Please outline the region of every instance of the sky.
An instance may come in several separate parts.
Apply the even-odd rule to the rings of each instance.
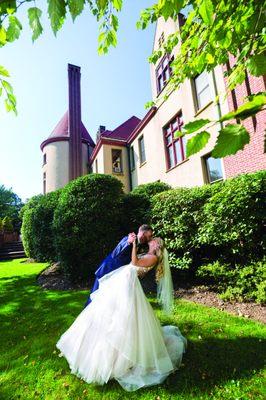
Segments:
[[[23,26],[20,38],[16,41],[8,44],[0,49],[0,62],[9,72],[11,76],[10,80],[17,98],[18,117],[13,113],[7,113],[2,100],[0,98],[0,183],[13,190],[24,201],[32,196],[42,192],[42,154],[40,148],[41,142],[47,138],[68,108],[67,64],[71,63],[81,67],[82,120],[94,140],[99,125],[105,125],[107,129],[112,130],[134,114],[142,119],[146,112],[144,106],[146,102],[151,100],[151,88],[148,58],[152,51],[155,26],[153,25],[143,31],[137,31],[136,26],[140,10],[154,3],[150,0],[140,0],[128,1],[124,0],[124,9],[119,18],[120,22],[117,48],[110,48],[108,55],[99,56],[97,52],[98,26],[88,7],[73,23],[70,15],[55,38],[50,27],[46,11],[42,6],[44,33],[33,44],[27,18],[26,7],[21,6],[18,16]]]

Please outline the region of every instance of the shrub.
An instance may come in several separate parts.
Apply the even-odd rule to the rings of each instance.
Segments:
[[[1,217],[0,220],[0,233],[3,229],[3,225]]]
[[[25,251],[27,256],[41,262],[52,262],[57,261],[57,255],[53,225],[54,212],[59,200],[62,189],[42,195],[34,196],[22,209],[23,220],[22,227],[22,238]]]
[[[163,182],[157,181],[155,182],[144,184],[142,184],[134,188],[131,193],[134,194],[143,195],[141,196],[146,196],[150,199],[156,194],[157,194],[164,191],[172,189],[171,188],[171,186]]]
[[[124,195],[123,199],[122,208],[121,231],[121,235],[124,235],[130,232],[137,232],[139,226],[145,223],[150,224],[150,212],[151,204],[149,199],[145,195],[130,193],[125,195]]]
[[[121,203],[123,194],[121,182],[110,175],[100,174],[90,174],[72,181],[64,188],[54,215],[54,226],[56,234],[56,240],[59,259],[66,273],[74,280],[81,278],[87,277],[89,272],[95,271],[99,263],[113,247],[119,238],[119,224],[121,217]]]
[[[5,216],[2,221],[2,225],[4,233],[5,232],[12,233],[14,230],[12,221],[10,217],[6,216]]]
[[[198,229],[198,221],[202,212],[203,207],[208,200],[216,191],[220,190],[222,183],[218,183],[214,185],[206,185],[202,187],[190,188],[181,188],[168,191],[154,196],[152,202],[152,223],[156,234],[164,238],[167,247],[169,252],[169,258],[172,266],[182,270],[194,270],[204,255],[205,249],[200,247],[196,240]]]
[[[241,301],[246,300],[254,300],[259,303],[266,303],[266,257],[262,261],[252,262],[247,265],[240,264],[232,265],[223,263],[219,261],[209,264],[200,266],[197,272],[197,276],[204,278],[207,282],[215,284],[220,293],[220,297],[225,300],[237,300]]]
[[[266,171],[261,171],[256,173],[241,175],[237,177],[226,180],[217,192],[212,195],[203,207],[199,228],[197,240],[199,244],[209,246],[215,246],[223,259],[230,263],[249,262],[256,259],[260,260],[265,252],[265,238],[263,231],[265,224],[265,214],[266,206],[265,185]]]

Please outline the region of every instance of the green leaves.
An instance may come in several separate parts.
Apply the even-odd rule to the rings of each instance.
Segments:
[[[213,21],[213,13],[214,13],[212,1],[210,0],[202,0],[201,4],[199,7],[199,13],[203,20],[206,25],[211,25]]]
[[[35,7],[33,7],[28,9],[28,16],[29,24],[32,30],[32,41],[34,41],[40,36],[43,31],[42,24],[41,26],[40,18],[42,14],[42,12],[39,8]]]
[[[226,114],[219,120],[220,122],[228,120],[235,118],[238,118],[243,120],[255,114],[260,111],[266,103],[266,92],[262,93],[260,93],[252,96],[252,98],[253,99],[239,107],[236,111],[230,112]]]
[[[249,133],[247,131],[245,127],[239,124],[228,124],[221,130],[217,139],[216,144],[212,152],[212,157],[217,158],[225,157],[226,156],[235,154],[239,150],[243,149],[245,145],[249,143],[250,139]]]
[[[9,25],[7,29],[6,35],[7,39],[8,42],[12,42],[17,39],[19,38],[21,30],[22,30],[22,26],[19,20],[14,15],[10,15],[9,18]]]
[[[251,74],[258,77],[258,76],[265,75],[266,73],[266,57],[264,54],[260,54],[252,57],[248,60],[246,64],[248,69]]]
[[[74,21],[77,16],[81,14],[84,8],[84,6],[85,0],[68,0],[69,11],[70,11],[73,21]]]
[[[0,75],[7,77],[9,77],[10,76],[8,71],[2,66],[0,64]]]
[[[203,148],[204,148],[208,141],[210,137],[210,133],[207,132],[207,131],[203,131],[198,133],[197,134],[187,141],[186,150],[186,156],[188,157],[198,152]]]
[[[12,111],[17,115],[16,104],[16,98],[13,92],[13,89],[9,82],[5,80],[0,78],[0,96],[5,95],[4,103],[6,108],[7,112]],[[0,75],[8,77],[9,75],[8,71],[4,68],[5,67],[0,66]]]
[[[208,123],[211,122],[209,119],[198,119],[192,122],[187,123],[183,128],[184,132],[179,133],[178,131],[178,136],[182,136],[185,133],[192,133],[198,130],[204,126]]]
[[[66,14],[66,4],[64,0],[48,0],[48,13],[50,20],[52,29],[55,35],[56,35],[57,31],[61,28],[64,22]]]

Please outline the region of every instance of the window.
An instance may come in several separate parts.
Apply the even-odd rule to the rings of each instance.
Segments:
[[[169,55],[166,55],[161,61],[157,68],[156,69],[156,74],[157,90],[157,94],[159,94],[163,89],[166,85],[172,73],[172,70],[170,65],[174,58],[174,56],[170,57]]]
[[[135,168],[135,158],[134,149],[132,145],[130,148],[130,168],[132,172]]]
[[[140,164],[143,164],[146,160],[145,148],[144,143],[144,138],[145,137],[141,136],[138,141],[139,145],[139,154]]]
[[[98,173],[98,159],[96,159],[95,162],[95,173]]]
[[[204,70],[202,73],[198,75],[193,79],[194,85],[194,89],[196,100],[196,105],[197,111],[204,107],[204,106],[210,102],[211,98],[211,94],[208,77],[208,73]]]
[[[211,183],[215,182],[219,180],[223,179],[223,176],[221,159],[214,158],[209,155],[204,157],[206,170],[207,170],[207,174],[208,182]]]
[[[45,152],[43,155],[43,164],[44,166],[47,162],[47,156]]]
[[[46,194],[46,172],[44,172],[43,175],[43,194]]]
[[[164,32],[163,31],[158,40],[158,47],[160,48],[163,44],[165,40],[164,36]]]
[[[164,137],[166,152],[167,170],[172,168],[181,162],[186,158],[186,140],[185,135],[179,138],[175,138],[175,134],[177,130],[180,131],[183,125],[182,113],[180,112],[168,125],[164,127],[163,132],[164,130]]]
[[[112,172],[115,173],[122,173],[122,150],[118,149],[112,149]]]

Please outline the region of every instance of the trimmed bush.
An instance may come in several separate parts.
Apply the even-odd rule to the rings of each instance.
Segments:
[[[74,280],[81,278],[87,278],[89,273],[94,273],[100,262],[112,249],[120,238],[119,235],[119,224],[121,217],[121,208],[123,192],[121,182],[110,175],[100,174],[90,174],[72,181],[67,185],[64,188],[54,215],[54,226],[56,234],[56,240],[59,259],[66,273]]]
[[[134,188],[131,193],[134,194],[143,195],[141,196],[146,196],[150,199],[156,194],[157,194],[164,191],[172,189],[171,188],[171,186],[163,182],[157,181],[155,182],[144,184],[142,184]]]
[[[265,237],[264,232],[266,211],[266,170],[254,173],[241,175],[237,177],[226,180],[219,190],[204,205],[199,228],[197,240],[199,244],[209,246],[215,246],[222,259],[232,263],[247,262],[261,259],[265,253]]]
[[[222,299],[227,300],[231,300],[235,299],[240,301],[247,300],[254,300],[258,303],[266,303],[266,257],[262,261],[252,262],[248,265],[236,264],[233,268],[231,264],[221,264],[219,261],[199,267],[197,274],[199,277],[203,278],[208,282],[215,285],[219,292]]]
[[[23,245],[27,256],[41,262],[53,262],[57,261],[57,255],[53,225],[54,212],[58,202],[62,189],[42,195],[34,196],[23,208],[22,213],[23,217],[22,230],[22,235]]]
[[[145,224],[149,224],[151,220],[151,205],[152,197],[157,194],[172,188],[164,182],[156,181],[158,182],[154,182],[140,185],[132,190],[129,194],[124,195],[123,200],[122,214],[121,231],[121,235],[124,235],[128,233],[133,231],[137,232],[140,225]]]
[[[240,281],[235,290],[228,289],[236,296],[241,293],[245,296],[251,296],[245,287],[249,285],[259,284],[259,294],[253,294],[251,298],[262,299],[263,284],[257,281],[254,267],[252,278],[245,272],[250,271],[250,266],[260,262],[265,254],[265,234],[263,230],[265,226],[266,194],[265,185],[266,171],[261,171],[256,173],[243,175],[210,185],[188,189],[177,189],[158,194],[152,199],[152,222],[156,234],[164,238],[169,252],[171,265],[177,268],[186,278],[193,279],[199,276],[196,272],[201,267],[208,265],[208,272],[210,268],[214,277],[216,267],[218,275],[222,272],[218,265],[226,266],[229,275],[225,274],[225,281],[229,285],[231,271],[236,281]],[[246,275],[247,283],[243,283]]]
[[[212,195],[220,189],[223,183],[218,183],[214,185],[206,185],[202,187],[190,188],[180,188],[164,192],[153,197],[152,204],[152,224],[155,230],[155,234],[164,238],[167,247],[169,252],[169,257],[171,265],[181,270],[189,270],[191,273],[198,266],[202,257],[204,257],[205,249],[200,247],[197,241],[197,234],[199,226],[199,221],[204,205]]]
[[[145,224],[150,224],[150,216],[151,202],[145,195],[130,193],[123,197],[122,209],[121,230],[121,236],[128,234],[130,232],[137,232],[140,225]]]

